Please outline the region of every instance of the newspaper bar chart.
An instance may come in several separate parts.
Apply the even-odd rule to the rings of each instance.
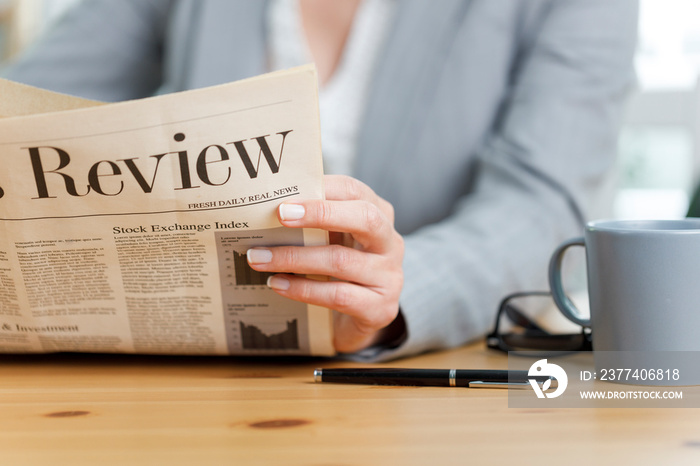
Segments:
[[[286,298],[265,285],[272,273],[255,271],[247,262],[246,251],[255,247],[271,247],[287,245],[304,245],[304,231],[281,227],[261,230],[231,231],[216,231],[217,256],[222,293],[222,302],[226,313],[225,324],[227,344],[231,354],[262,355],[293,355],[310,354],[310,314],[308,306],[304,303]]]
[[[248,265],[246,254],[233,251],[235,282],[236,286],[253,285],[266,285],[268,277],[272,275],[270,272],[260,272],[253,269]]]
[[[268,333],[268,330],[252,324],[247,324],[241,321],[239,322],[242,346],[245,350],[295,350],[299,349],[299,343],[297,319],[286,320],[286,329],[280,331],[276,333]]]

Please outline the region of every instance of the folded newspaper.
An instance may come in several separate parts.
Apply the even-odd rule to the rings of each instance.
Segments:
[[[285,299],[266,286],[268,275],[251,269],[246,260],[246,250],[256,246],[328,244],[327,232],[285,228],[277,220],[276,209],[280,202],[324,197],[315,68],[306,66],[213,87],[115,104],[102,104],[0,80],[0,181],[0,353],[77,351],[163,354],[332,355],[332,314],[330,310]]]

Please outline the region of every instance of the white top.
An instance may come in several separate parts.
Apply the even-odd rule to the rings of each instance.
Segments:
[[[319,97],[322,143],[325,173],[353,175],[360,124],[369,96],[369,87],[380,50],[386,37],[394,11],[395,0],[363,0],[357,12],[340,61],[332,77],[319,91]],[[298,0],[272,0],[267,15],[270,48],[269,53],[271,70],[286,69],[313,61],[302,28]]]

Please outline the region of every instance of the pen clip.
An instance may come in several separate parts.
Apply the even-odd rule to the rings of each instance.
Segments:
[[[470,381],[468,387],[469,388],[502,388],[506,389],[513,388],[523,389],[526,388],[530,388],[530,384],[526,382],[522,383],[503,382],[481,381]]]
[[[514,389],[526,389],[531,388],[530,382],[505,382],[483,381],[470,381],[468,387],[469,388],[491,388]],[[551,384],[551,388],[556,388],[557,383],[555,378],[549,377],[548,379],[552,381]],[[538,385],[542,386],[545,380],[536,380]]]

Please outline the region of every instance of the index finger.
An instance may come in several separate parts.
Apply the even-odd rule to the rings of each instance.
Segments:
[[[295,202],[286,202],[279,205],[278,210],[278,218],[284,226],[296,228],[316,228],[334,232],[348,233],[369,252],[383,253],[392,250],[396,233],[392,225],[379,207],[369,202],[358,200],[332,201],[325,200],[307,200]]]
[[[352,177],[341,175],[327,175],[324,177],[325,185],[325,195],[327,200],[359,200],[368,202],[377,206],[390,220],[393,225],[394,220],[394,210],[391,204],[379,196],[368,186],[364,183]]]

